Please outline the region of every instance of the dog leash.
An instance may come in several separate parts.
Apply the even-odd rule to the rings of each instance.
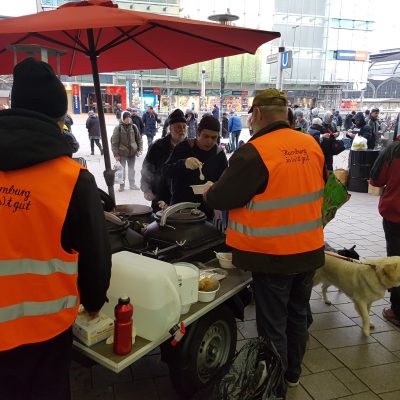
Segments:
[[[325,254],[327,254],[333,257],[344,260],[350,262],[358,264],[365,265],[370,267],[374,270],[376,270],[376,265],[375,265],[364,263],[359,260],[358,260],[340,255],[336,253],[328,251],[325,251]]]

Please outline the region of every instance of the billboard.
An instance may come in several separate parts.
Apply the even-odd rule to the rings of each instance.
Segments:
[[[346,50],[336,50],[335,53],[335,57],[337,60],[358,61],[367,61],[369,57],[369,53],[366,51]]]

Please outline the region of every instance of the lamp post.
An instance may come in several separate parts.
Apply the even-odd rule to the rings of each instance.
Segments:
[[[144,112],[144,106],[143,89],[143,70],[141,70],[139,71],[140,81],[140,90],[141,108],[142,112]]]
[[[299,25],[294,25],[296,26],[292,26],[293,32],[293,36],[292,51],[293,53],[291,54],[294,54],[294,50],[296,34],[296,30],[301,26]],[[292,80],[293,72],[293,68],[294,64],[292,60],[292,65],[290,75],[290,80]]]
[[[204,66],[203,65],[201,72],[201,87],[200,106],[200,111],[205,111],[206,99],[205,83],[206,81],[206,71]]]
[[[224,56],[221,59],[221,65],[220,88],[220,111],[219,115],[220,127],[220,134],[222,137],[222,120],[223,108],[224,96],[225,84],[224,61]],[[208,17],[209,20],[220,23],[224,25],[231,25],[232,22],[237,20],[240,18],[236,15],[231,14],[229,8],[225,14],[215,14]]]

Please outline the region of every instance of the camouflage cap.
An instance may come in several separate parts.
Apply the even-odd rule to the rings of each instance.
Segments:
[[[253,101],[252,106],[247,113],[252,113],[254,106],[267,106],[271,105],[284,106],[288,106],[288,100],[286,94],[278,90],[273,88],[268,89],[264,90],[256,95]]]

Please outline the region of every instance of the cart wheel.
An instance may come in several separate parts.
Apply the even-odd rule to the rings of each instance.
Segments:
[[[172,358],[168,362],[171,380],[177,392],[185,396],[189,396],[206,385],[235,354],[237,335],[236,321],[233,313],[228,306],[222,305],[211,311],[205,315],[193,325],[189,327],[190,330],[177,350]]]

